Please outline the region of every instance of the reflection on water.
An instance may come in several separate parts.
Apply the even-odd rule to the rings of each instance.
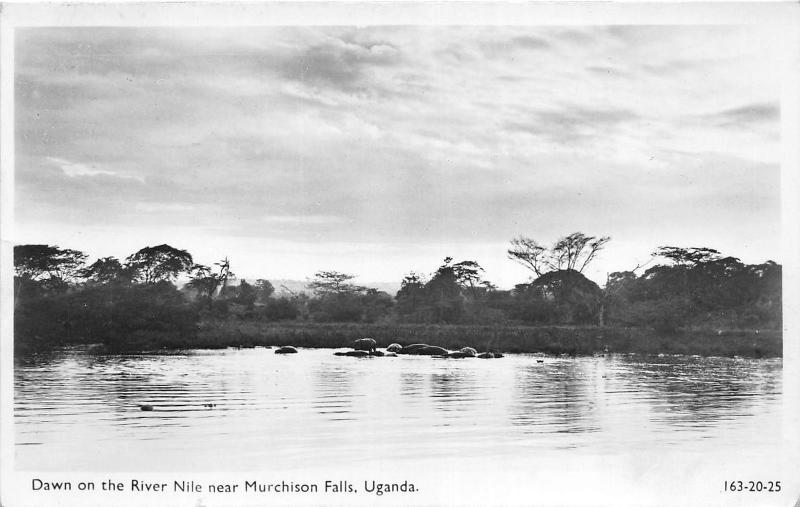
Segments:
[[[547,363],[535,363],[518,369],[515,384],[519,392],[516,403],[512,406],[511,423],[520,426],[525,433],[577,433],[598,431],[595,410],[595,404],[598,399],[597,393],[592,389],[596,385],[594,379],[587,370],[593,363],[575,360],[564,360]],[[565,447],[573,447],[574,443],[568,442]]]
[[[200,351],[184,354],[125,356],[95,355],[81,348],[18,361],[15,370],[15,428],[17,467],[22,469],[101,470],[232,470],[273,468],[300,469],[309,462],[334,465],[358,459],[415,459],[423,457],[482,457],[518,455],[572,449],[595,453],[624,453],[634,449],[695,448],[704,441],[709,453],[721,446],[752,445],[752,452],[769,452],[780,431],[781,361],[686,357],[649,357],[541,358],[528,355],[511,355],[499,360],[451,360],[414,356],[378,358],[335,357],[330,350],[302,350],[296,355],[277,355],[270,349]],[[144,404],[155,407],[152,412],[139,409]]]
[[[329,420],[352,420],[349,415],[352,411],[353,403],[352,399],[353,375],[351,370],[341,365],[339,365],[326,369],[321,369],[316,372],[315,383],[315,396],[312,402],[312,406],[321,415],[327,416]]]

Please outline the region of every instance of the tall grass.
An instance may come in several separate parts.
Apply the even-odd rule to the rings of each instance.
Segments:
[[[778,331],[731,331],[720,333],[716,331],[690,330],[668,334],[658,333],[648,328],[549,326],[536,327],[524,326],[490,326],[401,324],[269,323],[246,321],[221,321],[203,323],[196,337],[179,338],[164,334],[156,336],[132,336],[128,343],[131,350],[148,350],[168,348],[214,348],[293,345],[299,347],[334,348],[350,346],[355,339],[367,337],[375,338],[380,348],[395,342],[402,344],[425,343],[455,350],[469,345],[481,351],[490,350],[509,353],[533,353],[587,355],[607,351],[612,353],[673,354],[693,354],[711,356],[778,357],[782,355],[782,333]]]

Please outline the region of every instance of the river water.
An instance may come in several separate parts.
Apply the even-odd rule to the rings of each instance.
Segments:
[[[632,463],[635,468],[662,456],[702,456],[702,461],[742,459],[767,462],[781,452],[781,360],[684,357],[624,356],[569,358],[511,355],[501,359],[444,359],[415,356],[372,358],[337,357],[328,349],[301,349],[297,355],[276,355],[272,349],[231,349],[164,355],[95,355],[80,347],[17,362],[14,374],[15,466],[17,470],[130,472],[223,471],[281,470],[288,473],[314,466],[332,470],[359,463],[390,464],[404,470],[439,463],[481,463],[490,468],[533,460],[551,470],[574,466],[578,456],[584,465],[602,470],[604,461]],[[141,411],[141,405],[152,405],[153,411]]]

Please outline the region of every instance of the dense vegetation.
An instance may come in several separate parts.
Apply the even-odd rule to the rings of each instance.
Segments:
[[[428,276],[412,272],[404,278],[396,295],[351,283],[356,276],[335,271],[318,271],[308,286],[309,292],[277,294],[268,280],[230,282],[235,278],[228,258],[209,266],[197,264],[188,252],[165,245],[143,248],[122,261],[108,256],[87,265],[85,252],[46,245],[15,246],[15,346],[20,353],[63,344],[102,343],[112,350],[293,344],[304,346],[343,346],[355,338],[371,335],[380,341],[428,342],[447,347],[482,346],[511,351],[587,354],[599,350],[646,352],[758,355],[780,355],[781,266],[771,261],[752,266],[708,248],[659,247],[653,257],[662,261],[637,275],[641,268],[611,274],[602,288],[581,273],[609,240],[574,232],[548,248],[525,236],[512,240],[508,256],[531,270],[531,280],[504,291],[483,278],[484,271],[477,261],[447,259]]]

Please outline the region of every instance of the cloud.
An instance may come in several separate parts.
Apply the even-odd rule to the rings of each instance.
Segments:
[[[567,106],[557,110],[532,110],[527,112],[525,120],[508,122],[505,126],[508,130],[521,132],[548,138],[559,143],[570,143],[593,137],[609,134],[609,130],[618,126],[633,122],[639,119],[639,115],[635,111],[624,109],[596,109],[579,106]]]
[[[318,245],[321,257],[333,242],[382,245],[403,252],[410,243],[445,244],[501,243],[520,233],[545,235],[549,241],[574,229],[594,234],[646,234],[646,220],[679,230],[692,224],[690,210],[706,201],[715,210],[713,225],[725,233],[774,216],[767,202],[779,195],[773,177],[778,141],[766,134],[778,130],[775,74],[759,52],[759,35],[741,29],[686,26],[614,30],[603,27],[375,27],[264,27],[231,29],[119,28],[20,29],[16,46],[16,217],[27,230],[86,229],[97,224],[142,235],[142,244],[153,244],[148,235],[167,228],[227,245],[235,235],[265,244],[276,241]],[[770,175],[770,184],[749,191],[759,167]],[[260,256],[243,248],[228,254],[257,264]],[[678,195],[685,211],[675,212]],[[724,190],[713,182],[731,180]],[[737,123],[758,128],[729,128]]]
[[[545,39],[541,37],[529,36],[519,36],[511,38],[511,44],[520,47],[527,49],[546,49],[551,47],[551,44]]]
[[[144,179],[140,176],[127,174],[121,174],[113,171],[94,168],[84,164],[72,162],[64,159],[53,157],[46,157],[46,159],[61,169],[65,175],[72,178],[102,176],[107,176],[115,178],[126,179],[132,179],[144,183]]]
[[[375,66],[386,66],[398,63],[401,57],[400,51],[392,45],[386,43],[368,44],[359,44],[332,37],[323,43],[312,46],[288,58],[280,65],[283,76],[289,79],[313,85],[328,85],[347,90],[351,90],[358,87],[370,67]]]
[[[769,123],[776,124],[780,118],[780,105],[776,102],[767,102],[765,103],[753,103],[733,108],[726,109],[705,115],[704,118],[712,121],[721,126],[746,126],[754,124]]]
[[[347,221],[343,218],[338,216],[322,215],[269,215],[262,218],[266,223],[273,224],[304,225],[327,225],[341,223]]]

